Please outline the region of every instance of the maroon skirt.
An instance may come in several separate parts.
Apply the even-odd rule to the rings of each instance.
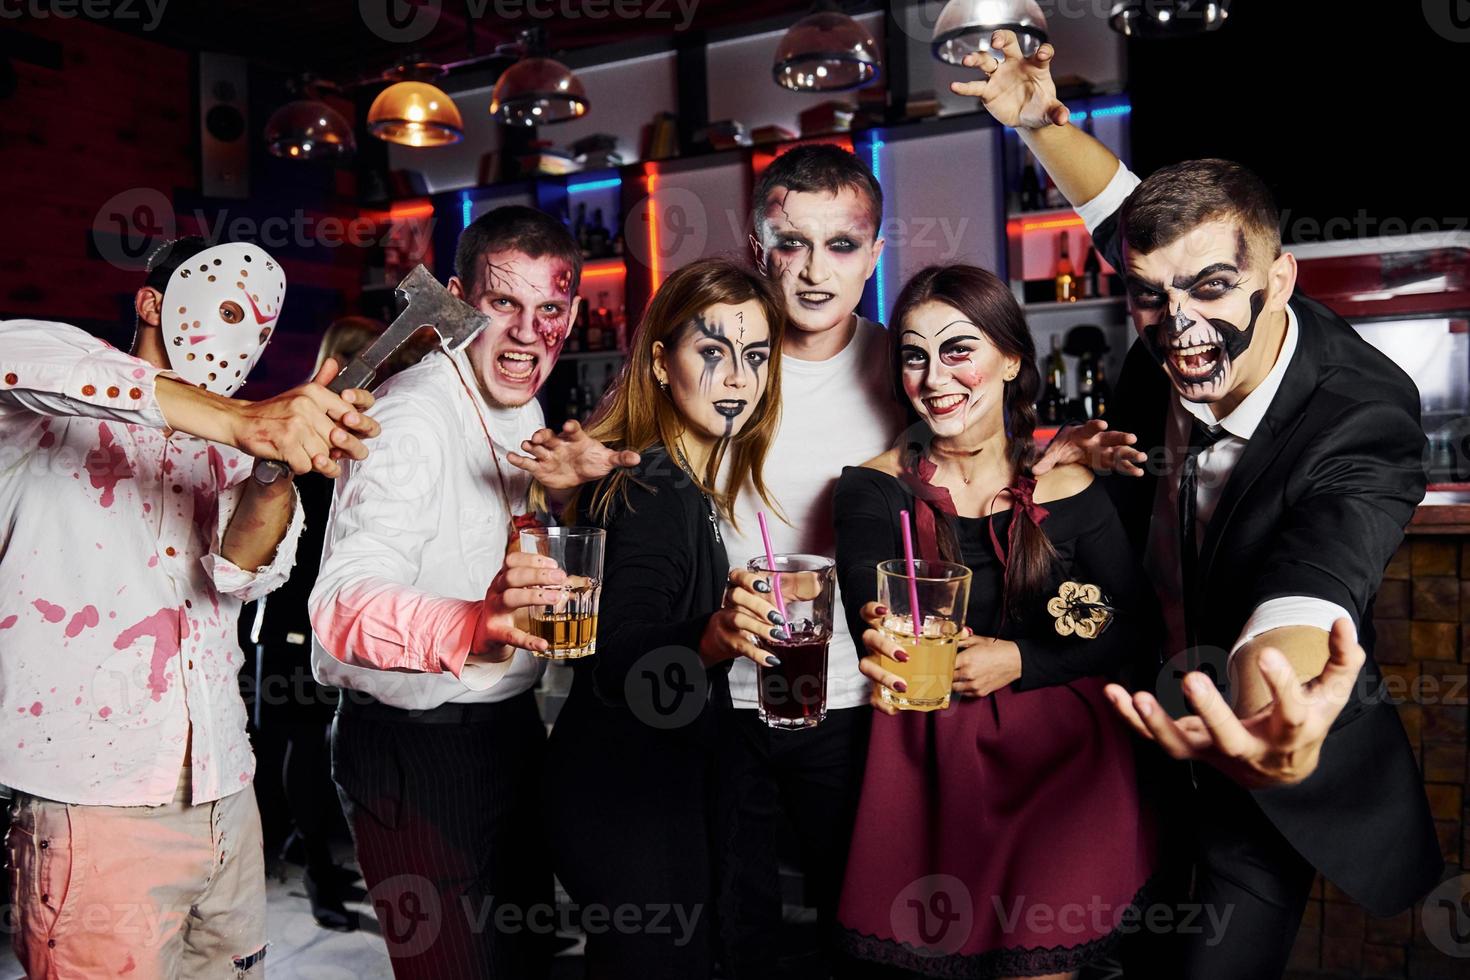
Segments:
[[[1156,832],[1152,815],[1140,806],[1131,736],[1103,695],[1104,680],[1093,678],[1019,693],[1007,687],[985,698],[956,700],[946,712],[875,714],[860,803],[839,912],[840,942],[848,955],[926,976],[977,978],[1038,975],[1074,970],[1110,950],[1154,869]]]

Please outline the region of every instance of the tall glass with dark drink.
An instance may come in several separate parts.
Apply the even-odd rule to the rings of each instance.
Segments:
[[[758,715],[767,726],[779,729],[798,729],[814,727],[826,717],[827,655],[832,629],[835,588],[835,562],[822,556],[793,554],[774,556],[774,563],[761,556],[747,562],[750,571],[770,574],[774,590],[769,595],[774,605],[784,605],[786,618],[785,638],[762,635],[757,638],[761,647],[781,661],[777,667],[758,666]],[[781,603],[775,602],[779,588]]]

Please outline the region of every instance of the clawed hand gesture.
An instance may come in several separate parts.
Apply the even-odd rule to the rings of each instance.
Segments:
[[[559,433],[547,428],[539,430],[521,444],[522,451],[529,455],[507,454],[511,464],[529,473],[546,488],[552,490],[566,490],[602,479],[618,467],[634,467],[641,461],[637,452],[612,450],[586,433],[576,420],[568,420]]]
[[[988,52],[976,52],[965,57],[964,66],[981,70],[988,77],[972,81],[951,83],[951,90],[956,94],[978,98],[994,118],[1004,125],[1019,129],[1041,129],[1050,125],[1065,126],[1070,118],[1069,109],[1058,100],[1049,65],[1056,52],[1050,43],[1042,44],[1030,59],[1023,57],[1017,35],[1008,29],[995,32],[991,40],[991,49],[1001,51],[1005,59],[1001,61]]]
[[[1105,688],[1108,699],[1139,735],[1157,743],[1171,758],[1207,762],[1249,789],[1297,784],[1317,768],[1321,747],[1334,721],[1348,701],[1366,657],[1350,620],[1340,619],[1335,622],[1329,640],[1330,658],[1319,676],[1301,684],[1292,666],[1280,652],[1269,648],[1261,652],[1258,666],[1273,695],[1273,702],[1248,717],[1238,718],[1207,676],[1196,671],[1183,678],[1184,694],[1197,714],[1173,720],[1151,693],[1137,692],[1131,695],[1116,683]]]

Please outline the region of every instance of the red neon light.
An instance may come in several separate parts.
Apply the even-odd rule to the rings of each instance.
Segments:
[[[661,274],[657,214],[654,196],[659,175],[650,169],[645,178],[648,192],[646,217],[648,229],[649,266],[652,286],[656,290],[661,282]]]
[[[600,263],[584,268],[582,275],[583,280],[613,276],[622,277],[626,274],[626,268],[620,259],[614,263]]]

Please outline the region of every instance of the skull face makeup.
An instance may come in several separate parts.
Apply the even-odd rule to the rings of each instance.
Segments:
[[[258,246],[247,243],[225,243],[201,251],[175,270],[163,292],[160,321],[171,369],[187,382],[228,397],[238,391],[261,356],[279,318],[287,282],[279,263]]]
[[[1248,376],[1268,345],[1255,344],[1257,323],[1267,304],[1266,273],[1249,268],[1251,257],[1245,234],[1232,222],[1218,221],[1203,225],[1176,242],[1147,255],[1128,254],[1128,282],[1130,306],[1137,331],[1155,360],[1163,367],[1181,397],[1194,402],[1221,402]]]

